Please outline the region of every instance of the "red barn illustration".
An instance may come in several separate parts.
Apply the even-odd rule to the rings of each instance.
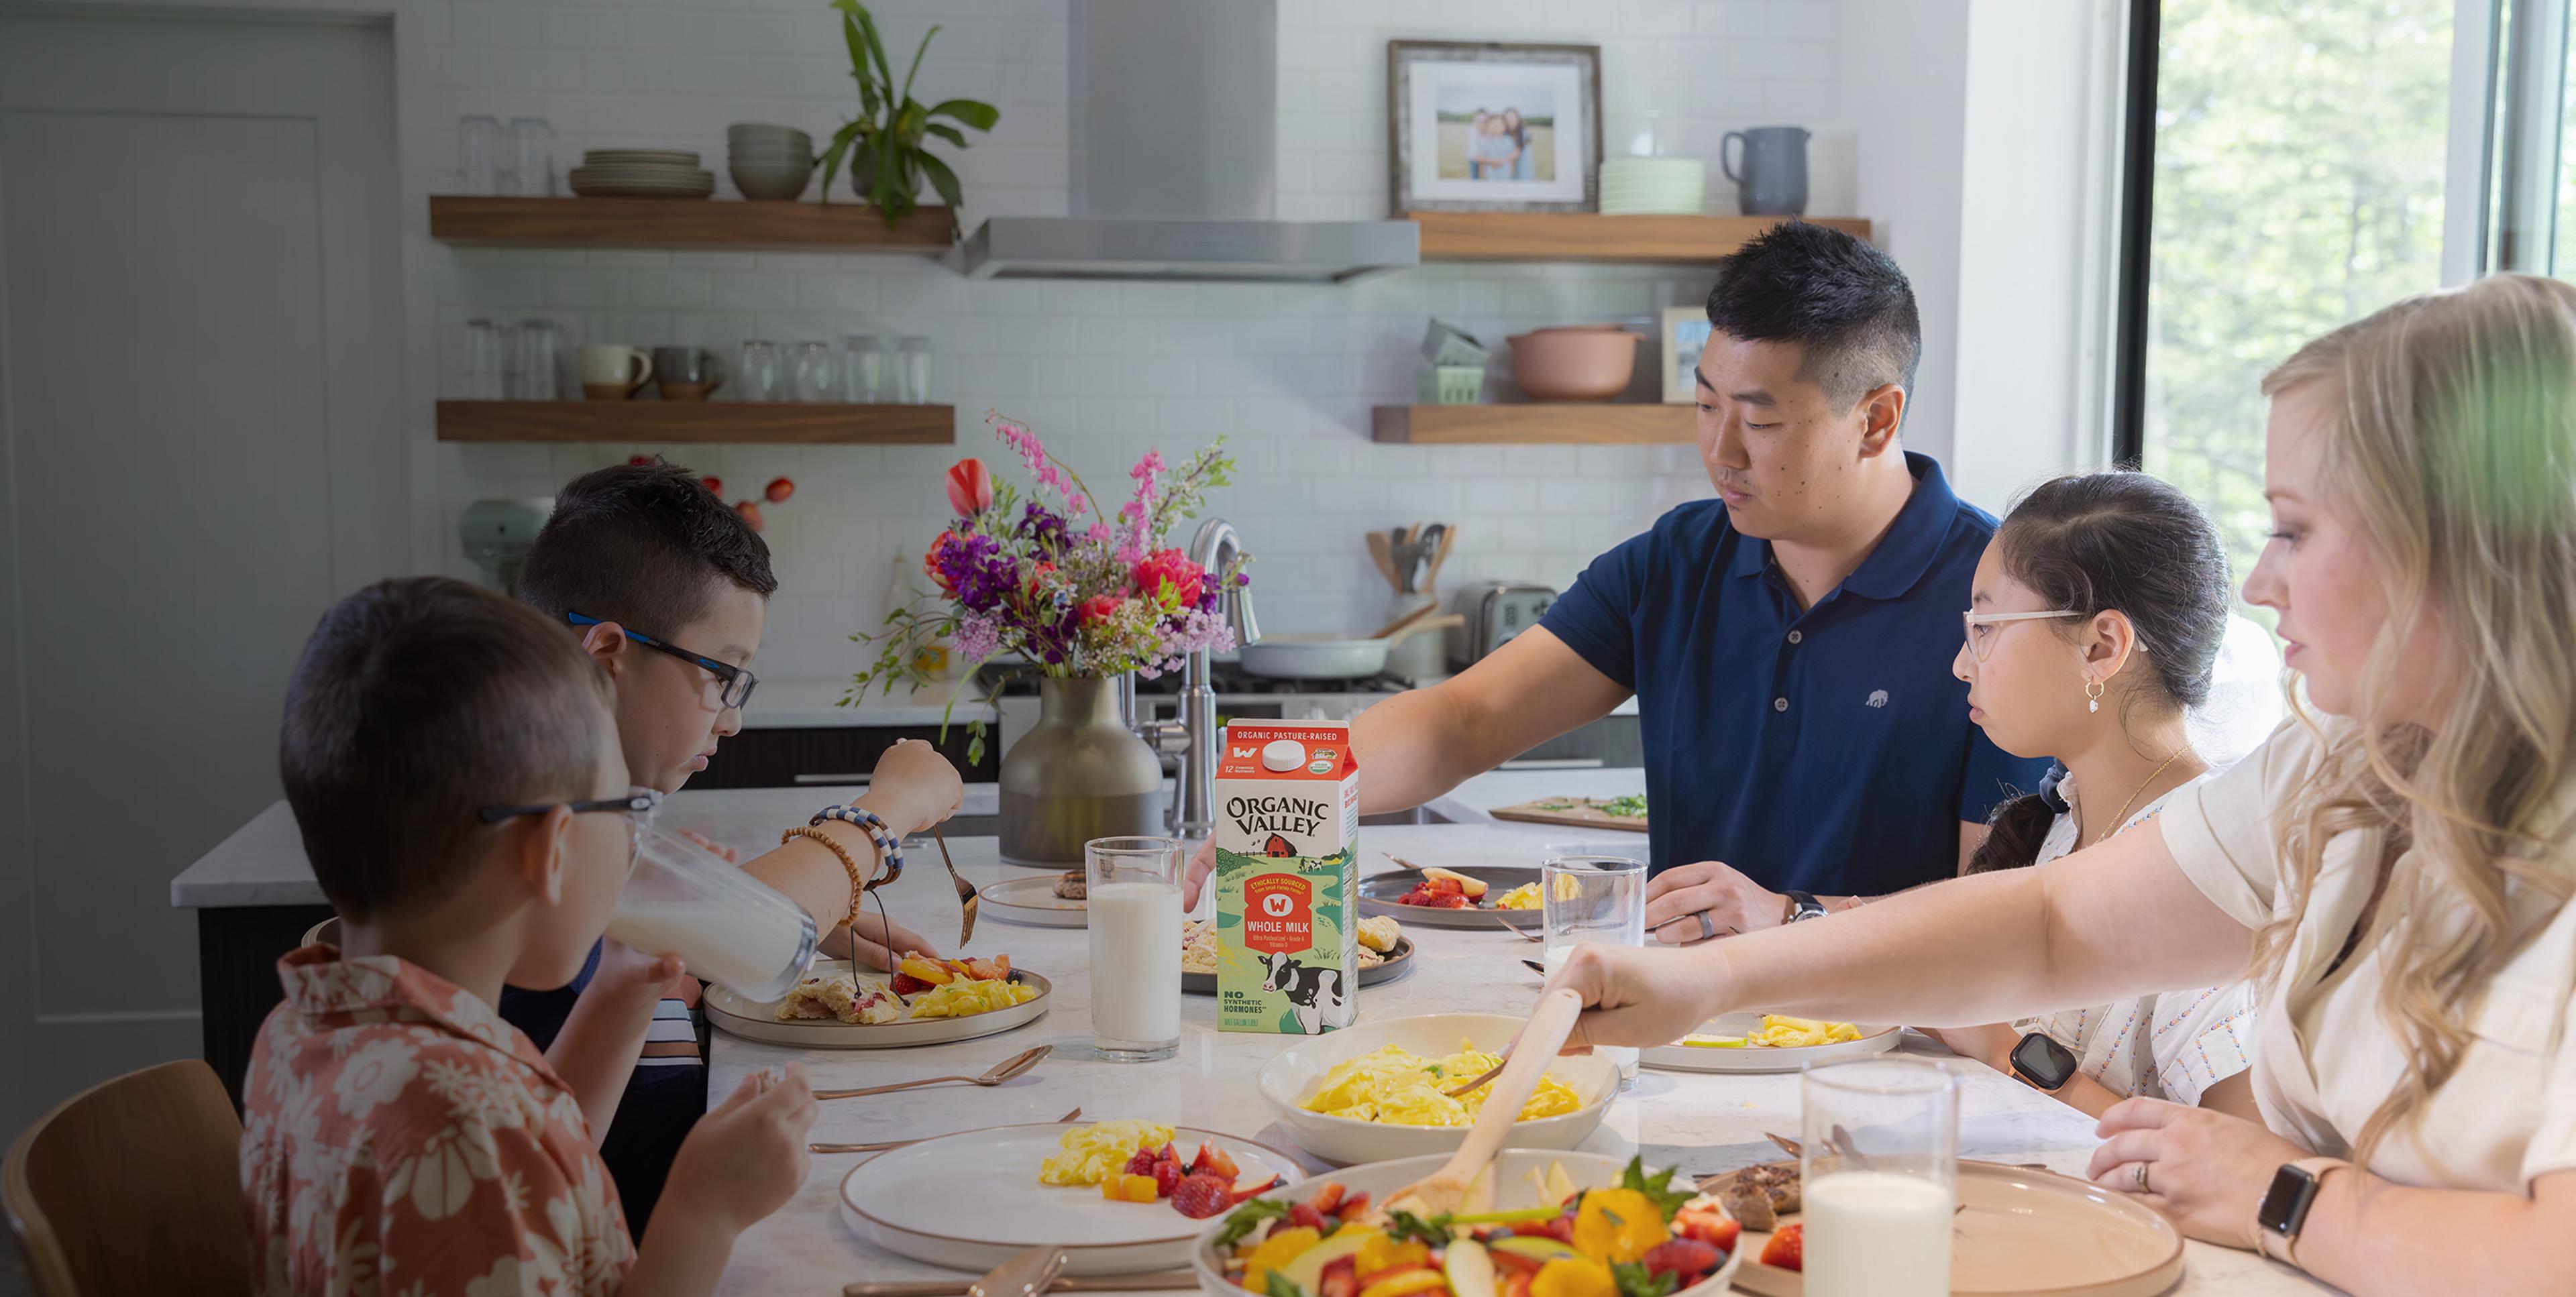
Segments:
[[[1263,854],[1268,857],[1279,858],[1295,857],[1297,853],[1293,845],[1281,835],[1272,834],[1265,846]]]

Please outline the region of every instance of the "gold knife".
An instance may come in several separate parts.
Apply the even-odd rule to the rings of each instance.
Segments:
[[[1192,1271],[1166,1271],[1153,1273],[1059,1278],[1049,1289],[1051,1293],[1074,1293],[1132,1291],[1178,1291],[1198,1288],[1200,1282]],[[843,1297],[962,1297],[978,1279],[964,1275],[938,1280],[851,1283],[843,1288]]]

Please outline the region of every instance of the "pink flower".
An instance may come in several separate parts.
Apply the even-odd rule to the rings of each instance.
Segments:
[[[1083,625],[1088,626],[1107,621],[1116,615],[1126,601],[1116,596],[1103,594],[1084,600],[1080,606],[1080,620]]]
[[[977,516],[991,505],[994,493],[989,470],[980,459],[968,458],[953,465],[946,473],[946,490],[948,501],[958,517],[967,518]]]
[[[1204,583],[1204,571],[1176,548],[1155,551],[1134,566],[1134,577],[1137,589],[1144,597],[1155,598],[1168,594],[1188,606],[1195,606]]]
[[[1094,522],[1083,534],[1085,543],[1106,544],[1112,539],[1112,528],[1105,522]],[[1131,560],[1127,565],[1133,567]]]

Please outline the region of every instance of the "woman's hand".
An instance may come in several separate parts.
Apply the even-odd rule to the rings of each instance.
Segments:
[[[1713,964],[1694,952],[1652,948],[1618,947],[1587,943],[1577,947],[1563,969],[1550,979],[1546,990],[1573,989],[1586,1006],[1569,1039],[1569,1047],[1614,1046],[1654,1047],[1672,1043],[1713,1014],[1722,990],[1716,983]]]
[[[2311,1153],[2258,1124],[2208,1110],[2149,1098],[2129,1098],[2109,1109],[2096,1131],[2107,1140],[2094,1153],[2087,1173],[2098,1185],[2132,1195],[2172,1216],[2189,1237],[2239,1248],[2252,1248],[2254,1214],[2279,1167]]]

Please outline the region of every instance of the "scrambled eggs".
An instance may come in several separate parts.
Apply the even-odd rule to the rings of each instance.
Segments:
[[[961,978],[917,995],[912,1001],[911,1015],[912,1019],[955,1018],[971,1016],[1024,1003],[1037,997],[1036,988],[1019,983],[994,980],[972,980]]]
[[[1159,1148],[1175,1139],[1174,1127],[1135,1119],[1094,1123],[1067,1130],[1059,1137],[1059,1153],[1042,1161],[1038,1181],[1045,1185],[1081,1186],[1098,1184],[1103,1178],[1122,1169],[1141,1145]]]
[[[1401,930],[1397,920],[1391,916],[1373,915],[1360,920],[1356,934],[1357,941],[1361,948],[1383,955],[1392,951],[1401,939]]]
[[[1726,1037],[1696,1034],[1685,1037],[1681,1043],[1693,1047],[1736,1048],[1746,1047],[1779,1048],[1811,1047],[1860,1040],[1861,1033],[1855,1024],[1800,1019],[1778,1015],[1764,1015],[1757,1030],[1742,1037]]]
[[[1521,885],[1506,893],[1495,902],[1495,908],[1510,910],[1537,910],[1543,907],[1538,883],[1532,882]]]
[[[1186,973],[1215,974],[1219,971],[1220,951],[1214,923],[1206,920],[1187,920],[1183,926],[1182,970]]]
[[[1337,1064],[1327,1073],[1317,1091],[1299,1105],[1306,1110],[1346,1118],[1390,1124],[1461,1127],[1472,1125],[1492,1087],[1487,1086],[1455,1099],[1442,1091],[1478,1077],[1501,1063],[1499,1055],[1477,1050],[1462,1041],[1461,1052],[1439,1059],[1424,1058],[1394,1045]],[[1533,1096],[1517,1114],[1520,1121],[1573,1113],[1583,1102],[1572,1088],[1552,1075],[1543,1075]]]

